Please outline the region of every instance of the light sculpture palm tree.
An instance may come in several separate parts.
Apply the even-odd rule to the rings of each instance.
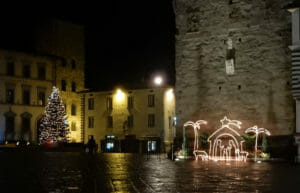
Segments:
[[[266,130],[268,129],[262,128],[258,128],[255,124],[255,126],[249,128],[244,132],[247,133],[255,133],[256,136],[254,137],[256,137],[255,142],[255,162],[257,158],[257,145],[258,137],[260,133],[264,133],[269,136],[271,135],[270,131]]]
[[[193,127],[194,131],[194,137],[195,135],[194,144],[194,150],[197,150],[199,148],[198,135],[198,130],[200,130],[201,126],[199,125],[203,124],[207,124],[207,121],[201,120],[199,120],[195,122],[189,121],[184,124],[184,128],[189,126],[192,127]]]

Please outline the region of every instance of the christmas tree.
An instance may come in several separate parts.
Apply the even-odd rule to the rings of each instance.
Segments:
[[[69,127],[67,123],[66,116],[65,107],[59,95],[59,91],[58,88],[54,87],[53,88],[52,92],[48,99],[48,103],[45,110],[45,116],[42,121],[40,129],[40,143],[61,143],[68,142]]]

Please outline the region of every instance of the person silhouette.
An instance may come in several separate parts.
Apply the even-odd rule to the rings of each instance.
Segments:
[[[90,136],[89,141],[88,140],[87,146],[89,150],[89,154],[93,154],[96,148],[96,143],[93,136]]]

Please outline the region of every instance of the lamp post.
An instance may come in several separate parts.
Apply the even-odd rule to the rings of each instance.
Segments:
[[[171,152],[172,152],[171,157],[173,161],[174,159],[174,142],[175,138],[174,140],[175,135],[174,128],[175,130],[176,122],[176,117],[173,117],[172,132],[172,139]]]

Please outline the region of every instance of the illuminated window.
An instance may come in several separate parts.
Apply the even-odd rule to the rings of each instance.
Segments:
[[[107,110],[112,110],[113,109],[112,102],[112,97],[107,97],[106,103],[107,107]]]
[[[76,115],[76,105],[72,104],[71,109],[71,115]]]
[[[154,107],[155,105],[155,95],[148,95],[148,107]]]
[[[115,139],[115,136],[111,135],[107,135],[106,138],[107,139]]]
[[[88,101],[88,110],[94,110],[94,98],[89,98]]]
[[[107,119],[107,128],[113,128],[113,117],[112,116],[108,116]]]
[[[112,142],[107,142],[106,145],[106,149],[110,151],[113,150],[114,146],[114,143]]]
[[[94,128],[94,117],[88,117],[88,128]]]
[[[66,81],[65,80],[61,80],[61,89],[62,91],[66,91]]]
[[[148,147],[147,149],[149,153],[150,152],[156,151],[156,141],[148,141],[147,145]]]
[[[133,96],[128,96],[128,102],[127,100],[128,104],[127,105],[128,109],[133,109]]]
[[[155,115],[153,114],[148,114],[148,127],[151,128],[155,127]]]
[[[129,117],[128,115],[128,121],[127,119],[128,124],[128,128],[133,128],[134,121],[133,116],[134,115],[130,115]]]

